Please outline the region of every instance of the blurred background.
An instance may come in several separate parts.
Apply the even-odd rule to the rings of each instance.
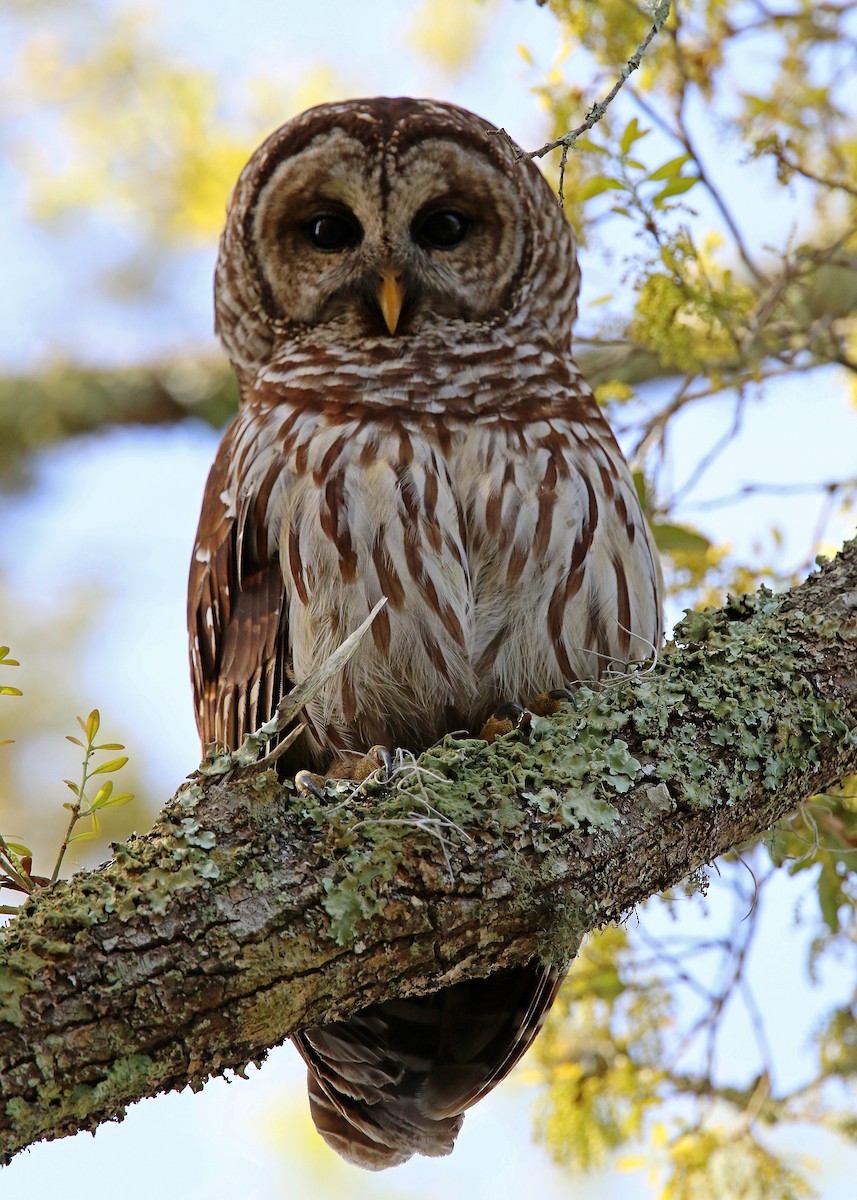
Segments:
[[[646,3],[512,0],[377,0],[365,3],[233,0],[0,0],[0,186],[3,202],[0,308],[0,639],[21,666],[0,666],[0,683],[22,691],[1,701],[0,833],[33,849],[35,872],[50,874],[68,817],[63,779],[80,775],[76,717],[99,707],[103,734],[130,756],[116,783],[135,800],[105,812],[98,836],[72,843],[63,871],[104,861],[111,841],[145,828],[199,758],[186,661],[183,593],[204,480],[237,394],[212,335],[211,276],[227,195],[246,157],[268,132],[308,105],[351,95],[432,95],[475,109],[531,150],[582,121],[591,104],[606,94],[652,23]],[[666,563],[672,624],[684,607],[721,602],[727,592],[789,585],[853,534],[857,473],[857,148],[857,4],[684,0],[604,119],[578,142],[565,174],[566,212],[580,235],[584,288],[576,340],[579,357],[629,457]],[[855,1172],[857,784],[849,779],[764,838],[590,940],[545,1033],[515,1075],[469,1114],[452,1159],[413,1162],[377,1178],[345,1166],[318,1141],[307,1114],[302,1068],[289,1045],[274,1051],[260,1072],[135,1105],[123,1124],[32,1149],[3,1172],[9,1195],[61,1190],[67,1200],[148,1197],[155,1179],[176,1197],[389,1197],[549,1196],[851,1200]],[[557,153],[542,162],[557,184]]]

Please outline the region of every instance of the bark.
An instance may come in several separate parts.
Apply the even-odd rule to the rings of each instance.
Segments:
[[[766,829],[805,798],[857,769],[857,541],[785,598],[763,592],[687,618],[656,666],[578,693],[575,704],[489,746],[475,739],[451,738],[422,757],[418,771],[405,760],[388,784],[332,785],[329,804],[315,804],[257,767],[192,777],[169,803],[151,833],[115,847],[111,864],[35,894],[5,933],[0,948],[0,1154],[5,1162],[22,1146],[119,1118],[129,1102],[255,1062],[290,1033],[394,995],[427,991],[461,976],[540,956],[561,960],[572,954],[581,936]]]

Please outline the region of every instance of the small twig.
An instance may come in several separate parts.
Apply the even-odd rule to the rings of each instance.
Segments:
[[[745,241],[736,219],[703,163],[698,150],[692,140],[682,111],[679,115],[679,120],[681,132],[680,139],[687,153],[691,155],[701,183],[707,190],[713,202],[719,211],[733,238],[734,243],[742,260],[749,271],[759,285],[768,284],[768,278],[755,261]]]
[[[614,85],[602,100],[594,102],[586,114],[584,121],[574,129],[533,151],[520,153],[519,157],[528,159],[541,158],[557,148],[561,148],[559,190],[558,195],[560,206],[564,206],[564,179],[569,151],[583,134],[592,129],[604,116],[608,108],[633,72],[637,70],[648,47],[667,19],[671,9],[671,0],[659,0],[653,6],[653,23],[648,32],[622,70]]]
[[[833,191],[841,191],[857,199],[857,186],[844,179],[833,178],[814,171],[800,163],[797,159],[788,155],[788,147],[780,142],[772,147],[770,153],[782,167],[826,189]]]
[[[689,494],[712,465],[737,436],[741,428],[746,398],[743,385],[738,385],[732,420],[729,427],[700,458],[684,482],[673,494],[667,506],[670,510]]]
[[[829,495],[852,488],[857,488],[857,476],[837,480],[810,482],[778,483],[759,482],[744,484],[733,493],[695,502],[685,505],[685,510],[703,511],[739,503],[750,495],[789,495],[821,493]]]
[[[70,819],[63,840],[61,844],[51,877],[51,884],[56,883],[64,856],[67,850],[75,826],[80,817],[80,811],[85,793],[85,789],[88,779],[88,770],[89,762],[95,752],[92,743],[92,737],[89,737],[83,761],[81,783],[76,794],[76,801],[70,807]]]

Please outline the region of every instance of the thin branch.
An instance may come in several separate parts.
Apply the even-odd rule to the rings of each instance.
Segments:
[[[672,495],[665,505],[668,511],[683,500],[697,485],[712,465],[728,447],[739,433],[742,426],[746,399],[743,387],[739,387],[737,391],[732,420],[728,428],[708,449],[700,458],[683,483]]]
[[[742,485],[735,493],[686,504],[685,509],[700,511],[722,507],[737,503],[752,495],[785,495],[822,493],[828,495],[834,495],[838,492],[853,488],[857,489],[857,476],[838,480],[797,483],[775,483],[759,482]]]
[[[731,234],[741,259],[758,284],[767,285],[768,278],[754,260],[736,220],[719,189],[714,183],[701,158],[700,153],[690,135],[683,110],[677,114],[680,131],[680,140],[687,153],[691,155],[699,178],[721,215]]]
[[[785,145],[779,143],[769,151],[779,164],[787,170],[821,186],[829,190],[844,192],[857,200],[857,186],[843,179],[834,179],[814,171],[800,163],[797,159],[789,156]]]
[[[653,6],[653,23],[648,32],[622,70],[614,85],[602,100],[594,102],[586,114],[584,121],[574,129],[530,152],[521,152],[520,157],[529,159],[542,158],[557,148],[561,148],[559,188],[559,205],[564,206],[564,178],[569,151],[583,134],[592,129],[604,116],[608,108],[633,72],[637,70],[648,47],[668,18],[671,8],[671,0],[659,0]]]

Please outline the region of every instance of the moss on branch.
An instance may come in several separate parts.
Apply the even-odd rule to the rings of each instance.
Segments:
[[[179,790],[150,834],[114,847],[114,860],[100,871],[86,872],[28,900],[0,943],[0,1155],[5,1161],[26,1144],[120,1118],[127,1103],[259,1060],[291,1031],[342,1015],[388,996],[422,991],[534,955],[565,961],[588,930],[620,917],[645,897],[675,884],[718,854],[765,830],[804,799],[857,767],[857,545],[852,542],[835,562],[783,598],[764,592],[686,618],[656,666],[578,693],[575,704],[489,746],[475,739],[448,738],[415,763],[404,755],[390,782],[331,785],[328,805],[311,801],[255,767],[220,778],[197,777]]]

